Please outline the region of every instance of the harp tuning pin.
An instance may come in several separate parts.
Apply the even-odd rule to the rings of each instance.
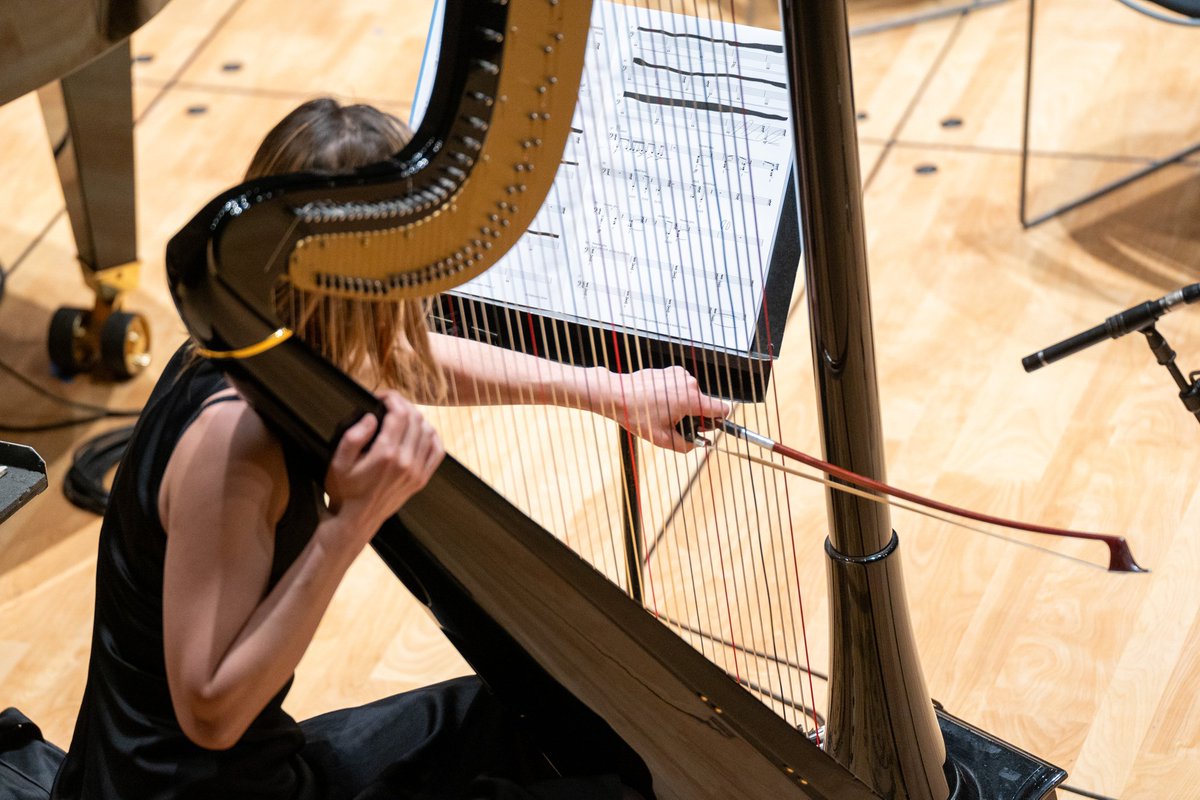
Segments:
[[[471,137],[465,136],[461,137],[461,139],[464,144],[469,148],[475,151],[480,150],[482,145],[479,141]]]
[[[477,59],[472,63],[478,68],[490,75],[497,75],[499,72],[499,67],[494,63],[481,59]]]
[[[493,29],[480,27],[478,30],[481,35],[488,41],[495,43],[499,43],[503,42],[504,38],[503,34]]]
[[[494,102],[493,98],[485,93],[480,91],[473,91],[470,96],[484,105],[488,107],[492,106]]]
[[[477,130],[482,131],[486,131],[488,128],[488,123],[479,117],[471,116],[467,120],[470,125]]]

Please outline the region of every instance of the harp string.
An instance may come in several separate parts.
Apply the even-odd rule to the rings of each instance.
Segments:
[[[498,392],[476,384],[474,398],[496,406],[480,412],[453,411],[461,432],[447,437],[452,452],[476,468],[521,507],[626,590],[634,583],[621,549],[622,529],[632,511],[643,519],[646,533],[668,546],[648,549],[641,564],[646,607],[791,722],[815,706],[815,691],[788,662],[809,657],[789,482],[776,471],[732,459],[665,453],[641,444],[641,468],[628,512],[623,506],[620,473],[615,454],[619,434],[614,424],[595,415],[551,410],[552,428],[564,441],[548,447],[539,442],[546,428],[527,409],[503,404]],[[679,108],[661,108],[653,121],[637,116],[628,132],[631,139],[662,146],[675,160],[643,159],[617,149],[611,156],[605,149],[606,130],[587,131],[567,148],[581,165],[606,163],[632,174],[636,166],[645,176],[627,199],[608,181],[583,177],[575,191],[597,210],[589,221],[580,215],[546,214],[540,222],[552,234],[581,241],[607,231],[609,246],[646,262],[693,264],[714,270],[728,253],[731,265],[758,272],[755,287],[730,279],[714,291],[707,281],[685,299],[723,314],[747,307],[745,292],[756,291],[764,317],[766,267],[756,240],[762,239],[756,206],[736,203],[737,196],[756,196],[750,130],[733,115],[700,110],[706,87],[718,106],[745,107],[745,82],[720,76],[738,71],[719,61],[731,48],[714,42],[700,50],[661,36],[661,63],[692,83],[690,99]],[[449,302],[452,324],[503,336],[523,350],[542,354],[539,341],[572,363],[583,359],[623,376],[606,416],[619,419],[620,392],[632,392],[630,371],[649,366],[620,325],[620,297],[604,295],[612,357],[594,336],[583,341],[583,354],[558,325],[525,309],[505,308],[495,324],[459,296]],[[654,12],[691,16],[685,33],[718,41],[737,18],[732,8],[690,0],[648,3],[633,12],[649,27]],[[541,271],[572,269],[575,280],[586,281],[589,267],[609,286],[625,286],[616,259],[594,250],[588,264],[556,264],[542,251],[533,261]],[[781,427],[776,384],[760,369],[757,380],[770,387],[770,402],[742,406],[735,414],[762,431]],[[682,314],[686,326],[672,342],[673,359],[697,375],[705,369],[693,342],[701,340],[697,315]],[[702,171],[711,193],[697,192],[684,204],[670,191],[656,204],[655,184],[689,179],[689,169]],[[665,238],[655,219],[707,230],[700,238],[709,246],[698,252],[684,246],[685,237]],[[631,284],[638,290],[664,299],[676,295],[667,271],[646,269],[651,281]],[[591,102],[615,109],[620,86],[588,80]],[[605,36],[619,31],[617,6],[601,5],[597,17]],[[540,288],[534,274],[513,276],[519,294],[535,297]],[[573,294],[566,313],[582,320],[593,316],[585,299]],[[740,380],[727,357],[711,366],[728,386]],[[551,369],[539,364],[540,376],[551,385],[550,402],[560,406],[565,399],[549,380]],[[769,325],[756,343],[760,351],[776,355]],[[548,197],[554,209],[567,203],[558,181]],[[727,153],[723,161],[702,158],[704,153]],[[699,125],[708,114],[714,125]],[[678,122],[688,116],[696,127]],[[688,492],[694,483],[705,491]]]
[[[697,68],[701,66],[692,61],[692,53],[688,50],[688,64],[679,63],[678,56],[681,48],[670,48],[675,57],[676,61],[675,71],[679,74],[690,73],[695,73],[699,71]],[[757,574],[749,579],[747,579],[743,572],[741,583],[746,586],[749,586],[757,596],[761,591],[759,588],[761,584]],[[740,181],[742,173],[738,170],[732,170],[726,169],[724,172],[727,188],[734,189],[743,189],[741,186],[733,187],[729,185],[730,176],[737,175]],[[729,545],[717,550],[719,558],[723,561],[727,553],[733,561],[733,554]],[[682,148],[679,147],[678,140],[678,126],[667,126],[667,130],[671,131],[675,136],[675,148],[676,152],[682,152]],[[735,607],[740,604],[740,595],[735,594],[736,603],[732,603],[726,600],[727,615],[731,615]],[[738,526],[728,524],[729,512],[726,504],[724,516],[727,523],[723,526],[725,530],[738,532]],[[707,32],[700,28],[703,23],[697,22],[697,34],[709,33],[711,38],[716,38],[710,34],[715,33],[710,19]],[[755,497],[758,493],[757,488],[753,486],[748,491],[743,485],[742,494],[745,497]],[[764,606],[761,596],[753,598],[752,606],[761,612]],[[718,81],[716,88],[718,95],[717,100],[718,104],[727,105],[726,101],[732,99],[719,96],[722,88]],[[766,559],[762,552],[760,546],[759,560],[761,564],[764,575],[767,571],[766,563]],[[693,18],[699,20],[701,16],[695,2],[692,4]],[[724,219],[718,218],[718,229],[722,230],[727,227]],[[755,634],[757,638],[761,639],[765,638],[774,644],[774,637],[764,637],[760,631]],[[758,504],[749,504],[750,509],[755,512],[756,516],[760,510]],[[731,618],[728,622],[730,626],[731,632],[735,636],[736,627]],[[770,613],[771,607],[769,597],[766,607],[768,611],[767,618],[770,623]],[[737,608],[737,615],[740,620],[744,618],[743,609]],[[726,284],[726,291],[732,291],[735,284],[731,282]],[[733,158],[735,162],[743,156],[735,150]],[[712,133],[710,128],[706,133],[709,139],[710,150],[715,148],[711,148],[711,141]],[[744,222],[738,229],[746,230],[752,227]],[[710,162],[707,166],[709,170],[715,171],[715,166],[714,162]],[[762,618],[762,614],[751,614],[751,619]],[[717,491],[712,491],[709,496],[716,497],[721,496]],[[745,237],[741,237],[744,247],[749,250],[748,244],[745,240]],[[741,472],[739,475],[744,484],[745,480],[745,472]],[[725,575],[726,571],[724,568],[718,570],[719,574]],[[728,195],[732,197],[737,195],[732,191],[727,191]],[[640,138],[644,140],[650,139],[643,133]],[[708,473],[709,481],[713,481],[712,473]],[[720,185],[717,180],[713,180],[713,185],[718,186]],[[679,219],[680,214],[676,213],[672,215]],[[752,485],[754,480],[753,473],[750,477]],[[778,562],[773,559],[775,566],[778,566]],[[774,629],[775,625],[771,621],[771,628]],[[700,215],[695,215],[696,220],[700,218]],[[711,304],[712,298],[706,298]],[[639,192],[639,199],[644,195]],[[762,528],[761,523],[755,527]],[[736,661],[736,644],[735,646],[735,663]],[[727,369],[727,383],[729,378]],[[749,178],[753,179],[752,172]],[[694,363],[694,353],[693,351],[693,365]],[[721,516],[715,513],[714,516]],[[671,11],[676,11],[673,7]],[[786,627],[784,631],[786,637]],[[775,574],[778,575],[778,569]],[[761,546],[761,538],[759,542]],[[744,562],[742,566],[744,570]],[[692,336],[693,339],[697,337]]]
[[[708,472],[706,476],[709,483],[708,496],[712,505],[710,520],[717,523],[709,538],[715,543],[716,570],[715,574],[721,578],[721,591],[725,613],[721,622],[728,627],[728,636],[732,644],[730,656],[735,677],[742,681],[741,673],[751,671],[748,657],[738,642],[741,636],[739,631],[749,627],[751,638],[763,641],[774,641],[773,637],[766,636],[762,630],[763,618],[770,620],[772,614],[763,615],[762,581],[754,561],[750,564],[753,575],[746,575],[746,560],[738,557],[734,545],[735,540],[742,541],[749,538],[737,523],[740,515],[736,509],[731,512],[729,502],[717,488],[725,476]],[[667,49],[674,60],[676,70],[680,72],[696,72],[699,65],[693,61],[693,52],[668,45]],[[698,9],[694,2],[692,7],[697,35],[715,33],[710,19],[707,25],[708,30],[704,30],[705,24],[697,13]],[[686,151],[680,145],[679,139],[680,127],[676,125],[663,125],[663,129],[672,137],[675,152],[680,153]],[[678,209],[672,209],[672,217],[676,220],[693,220],[698,224],[703,224],[704,218],[701,213],[682,214]],[[732,564],[737,566],[739,574],[734,574],[735,582],[748,591],[750,596],[743,598],[742,592],[735,590],[731,592],[728,578]],[[752,499],[756,494],[754,489],[746,490],[744,471],[737,474],[742,484],[741,495]],[[689,137],[707,136],[709,149],[713,150],[712,133],[710,129],[694,134],[687,132]],[[660,137],[656,135],[649,135],[644,131],[638,131],[638,137],[641,141],[650,142],[657,141]],[[719,298],[707,296],[703,299],[711,307],[719,308],[723,306]],[[749,509],[756,518],[759,510],[757,503],[746,503],[742,508]],[[703,254],[679,252],[680,259],[700,257],[703,262]],[[636,193],[638,204],[642,205],[647,192],[640,191]],[[690,354],[694,372],[699,372],[694,350]],[[726,189],[729,189],[730,176],[735,173],[727,170],[725,174]],[[722,218],[718,217],[717,231],[722,230],[726,227]],[[701,195],[696,195],[695,212],[699,212]],[[728,384],[732,377],[725,363],[725,379]],[[680,61],[680,52],[686,52],[687,64]],[[693,340],[697,338],[696,332],[690,332],[686,338]],[[656,254],[662,243],[656,240],[654,249]],[[726,291],[732,291],[734,283],[726,283]],[[669,287],[664,287],[663,296],[670,296]],[[714,179],[711,184],[719,189],[721,183]],[[706,167],[712,172],[715,168],[711,161]],[[718,94],[717,103],[722,104],[725,99]],[[697,109],[694,101],[690,110],[695,113]],[[720,252],[725,248],[713,247],[716,252]],[[684,353],[683,363],[688,363],[688,359]],[[716,88],[719,94],[722,87],[718,84]],[[686,150],[697,150],[701,149],[688,147]],[[734,196],[734,192],[728,191],[729,196]],[[672,6],[671,12],[678,11]],[[750,522],[759,522],[753,518]],[[668,195],[674,202],[673,195]],[[714,629],[710,622],[709,629]],[[661,186],[661,175],[658,179]],[[651,185],[648,179],[647,188]]]
[[[699,597],[707,592],[697,591],[695,576],[698,570],[691,563],[693,558],[691,542],[698,537],[703,528],[695,523],[684,527],[682,534],[686,556],[683,564],[679,558],[664,561],[664,569],[672,567],[677,576],[685,571],[690,577],[689,585],[692,591],[692,607],[684,606],[684,611],[690,619],[704,614],[705,619],[694,619],[695,623],[711,629],[724,629],[727,624],[733,636],[732,621],[728,619],[732,608],[724,568],[701,568],[700,575],[721,575],[726,619],[717,618],[715,626],[709,602],[701,603]],[[657,263],[664,261],[664,242],[658,237],[651,237],[648,232],[652,227],[644,221],[655,217],[654,209],[647,209],[646,197],[652,190],[651,177],[647,176],[644,190],[639,187],[633,194],[637,205],[636,213],[630,216],[630,226],[632,231],[634,219],[641,220],[644,246],[634,251],[639,255],[644,254]],[[630,131],[631,142],[635,139],[649,145],[659,140],[659,131],[647,131],[641,117],[635,117],[636,129]],[[605,198],[605,210],[609,218],[609,227],[618,234],[624,234],[618,214],[622,203]],[[743,670],[737,662],[737,651],[735,647],[732,654],[733,665],[729,664],[731,655],[728,651],[722,651],[724,669],[737,675]],[[659,286],[651,288],[663,299],[672,295],[671,287],[664,284],[665,276],[659,274]],[[610,18],[604,26],[614,37],[619,29],[615,19],[616,7],[608,7]],[[619,168],[627,174],[634,174],[639,165],[628,163],[627,158],[614,163],[614,169]],[[677,344],[670,349],[677,351],[672,359],[677,363],[688,363],[681,345]],[[674,484],[675,497],[682,482],[678,467],[678,460],[667,458],[669,462],[676,465]],[[686,216],[673,206],[675,196],[668,194],[672,204],[670,215],[677,223]],[[643,502],[640,512],[644,519],[651,520],[655,518]],[[601,82],[595,89],[598,94],[605,95],[610,87],[606,82]],[[601,103],[607,108],[617,107],[616,100],[606,97]],[[647,456],[646,463],[662,462],[652,453]],[[718,546],[716,563],[723,561],[723,554]],[[711,548],[708,553],[710,564],[714,562]],[[618,315],[610,311],[609,319],[618,319]],[[687,255],[679,252],[679,262]],[[673,582],[680,583],[679,577],[674,577]],[[647,559],[647,565],[652,566],[654,562]],[[690,521],[685,514],[684,522]]]
[[[764,551],[762,531],[764,513],[769,514],[771,493],[758,486],[759,478],[752,472],[736,471],[742,485],[740,494],[745,498],[765,497],[768,501],[766,510],[757,502],[747,503],[753,517],[748,520],[752,528],[760,532],[758,536],[751,534],[748,538],[758,545],[757,562],[751,561],[755,574],[748,579],[743,576],[743,583],[752,587],[755,595],[751,610],[760,612],[751,616],[762,621],[764,604],[761,592],[772,584],[786,586],[787,581],[780,578],[778,551],[774,548]],[[733,136],[734,151],[721,162],[728,196],[732,198],[744,194],[746,187],[742,185],[743,171],[737,167],[751,158],[748,142]],[[719,216],[717,229],[721,231],[731,228],[735,231],[751,231],[758,238],[758,224],[755,205],[750,204],[751,218],[747,219],[744,205],[733,204],[732,214],[740,217],[732,227],[729,220]],[[692,59],[692,51],[688,51],[689,57],[688,64],[677,64],[673,71],[681,75],[686,74],[694,76],[711,75],[722,75],[718,65],[697,63]],[[733,84],[737,97],[722,97],[723,82],[715,79],[716,103],[720,106],[745,107],[744,83],[738,81]],[[780,625],[774,618],[774,602],[768,590],[765,604],[767,629],[772,632],[780,630],[783,635],[784,649],[793,649],[788,640],[789,625]],[[749,236],[735,236],[735,246],[739,242],[743,251],[740,256],[757,263],[760,274],[764,271],[759,250],[750,246]],[[698,35],[708,35],[711,40],[721,38],[709,15],[707,30],[701,30],[703,23],[697,24]],[[753,634],[755,639],[767,642],[777,655],[779,643],[775,636],[765,636],[761,629]],[[707,165],[715,186],[720,186],[716,162],[710,160]],[[698,20],[704,16],[694,1],[691,14]],[[750,182],[750,194],[754,197],[753,171],[748,171],[745,178]],[[724,23],[724,6],[717,6],[717,22]],[[756,404],[748,409],[756,418],[761,411]],[[737,284],[728,281],[724,287],[727,292],[732,292]],[[776,674],[775,679],[781,690],[784,680],[782,674]],[[710,151],[717,149],[712,146],[712,133],[711,128],[706,131],[709,138]],[[736,20],[731,8],[730,22],[735,24]],[[739,145],[745,145],[745,156],[739,151]],[[731,184],[731,176],[736,176],[737,186]],[[735,309],[738,305],[735,299],[729,306]],[[776,518],[781,513],[777,504],[775,508]],[[738,531],[737,526],[729,526],[731,530]],[[780,611],[789,610],[784,604]],[[778,530],[784,530],[783,525],[779,525]],[[688,82],[696,80],[689,77]],[[728,373],[725,380],[730,381]],[[719,204],[717,210],[722,211]],[[762,347],[769,351],[770,347]],[[745,485],[749,480],[749,488]]]
[[[727,185],[731,175],[736,176],[738,194],[730,193],[734,196],[745,195],[741,165],[743,158],[747,164],[751,163],[752,155],[748,139],[735,134],[731,139],[734,145],[732,170],[728,158],[722,163]],[[761,257],[762,247],[751,248],[749,240],[743,239],[742,244],[746,259],[757,267],[762,300],[762,306],[768,340],[770,336],[770,328],[765,299],[766,269]],[[740,216],[741,230],[751,231],[756,241],[760,239],[761,235],[757,213],[757,204],[752,202],[749,206],[750,219],[747,219],[747,203],[733,204],[733,213]],[[729,103],[722,103],[723,99],[718,94],[718,103],[745,108],[747,105],[745,93],[745,82],[739,80],[731,85],[737,97],[731,97]],[[765,485],[760,489],[754,473],[750,472],[750,494],[746,497],[757,498],[761,490],[763,496],[772,496]],[[770,548],[774,585],[780,585],[777,552],[776,548]],[[752,198],[757,197],[753,171],[748,168],[744,174]],[[767,571],[766,556],[763,550],[763,538],[760,534],[756,539],[759,549],[759,559],[765,576]],[[767,639],[772,647],[773,663],[780,664],[777,639],[770,635]],[[772,613],[768,621],[770,631],[776,630],[771,593],[767,594],[767,607]],[[788,625],[781,623],[780,629],[783,634],[784,649],[792,649],[787,642]],[[779,506],[776,504],[776,530],[783,532],[786,528],[779,518]],[[784,693],[782,672],[777,671],[776,679],[779,693]],[[735,7],[730,3],[730,24],[737,24]],[[789,515],[786,519],[788,535],[794,540],[794,532]],[[721,22],[724,22],[724,5],[718,5],[718,14]],[[760,348],[769,353],[773,350],[772,343],[768,341]],[[759,405],[755,404],[751,411],[757,418],[759,414]],[[788,495],[785,482],[782,487],[785,500]],[[721,80],[715,83],[719,94],[722,85]],[[781,611],[787,608],[786,604],[780,603]],[[765,382],[765,376],[759,375],[760,382]],[[757,511],[759,507],[757,503],[753,503],[753,508]],[[733,283],[728,283],[729,291],[732,291]],[[724,230],[724,220],[719,220]],[[744,147],[739,152],[739,144]],[[715,163],[709,167],[715,169]],[[772,388],[776,384],[771,382]]]

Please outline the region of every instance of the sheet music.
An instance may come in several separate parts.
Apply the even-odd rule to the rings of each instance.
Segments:
[[[456,290],[459,294],[551,315],[744,353],[754,338],[771,250],[787,186],[791,149],[782,42],[778,32],[603,2],[595,3],[584,77],[568,143],[553,188],[527,233],[494,268]],[[414,126],[428,100],[437,58],[426,51],[414,106]]]

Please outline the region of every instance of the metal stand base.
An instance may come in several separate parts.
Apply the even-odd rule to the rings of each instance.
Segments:
[[[951,800],[1053,800],[1056,796],[1055,788],[1067,777],[1065,771],[1014,747],[938,708],[936,713],[947,751],[947,777],[951,787]]]

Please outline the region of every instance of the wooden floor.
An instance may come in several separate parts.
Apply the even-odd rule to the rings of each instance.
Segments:
[[[1200,172],[1193,163],[1171,166],[1108,197],[1028,231],[1018,221],[1021,115],[1028,4],[1014,0],[964,15],[953,15],[852,39],[884,429],[890,482],[958,504],[1028,520],[1125,534],[1149,575],[1115,575],[1063,555],[1104,563],[1096,549],[1052,544],[1046,552],[896,510],[914,624],[931,693],[952,712],[1071,771],[1070,785],[1124,799],[1200,797],[1200,550],[1193,541],[1200,512],[1200,432],[1139,336],[1112,341],[1029,376],[1019,358],[1129,306],[1200,279]],[[121,409],[142,404],[163,361],[185,335],[166,294],[162,255],[166,240],[214,193],[236,182],[261,134],[302,98],[331,93],[406,114],[413,91],[431,0],[345,0],[305,15],[283,0],[175,0],[134,39],[137,155],[143,282],[128,304],[151,317],[158,360],[148,373],[122,385],[52,376],[44,352],[45,327],[55,307],[87,303],[36,99],[28,96],[0,108],[0,144],[7,191],[0,195],[0,263],[11,273],[0,313],[0,359],[56,393]],[[1038,5],[1030,196],[1033,215],[1200,139],[1200,72],[1192,55],[1199,33],[1158,23],[1104,0],[1043,0]],[[18,705],[60,745],[68,742],[86,671],[98,519],[66,503],[60,486],[75,446],[112,423],[15,438],[32,443],[49,463],[51,489],[0,528],[0,705]],[[288,708],[302,717],[465,672],[466,667],[374,557],[358,560],[301,666]],[[811,453],[819,449],[803,302],[796,298],[787,367],[778,371],[787,441]],[[818,489],[797,488],[805,575],[821,589],[824,500]],[[0,422],[56,420],[68,412],[0,374]],[[956,6],[956,2],[850,0],[852,26]],[[1160,325],[1187,369],[1200,367],[1200,316],[1185,308]],[[741,20],[770,25],[773,4],[744,3]],[[827,632],[813,631],[815,667],[821,668]],[[809,628],[824,629],[824,602],[816,600]]]

